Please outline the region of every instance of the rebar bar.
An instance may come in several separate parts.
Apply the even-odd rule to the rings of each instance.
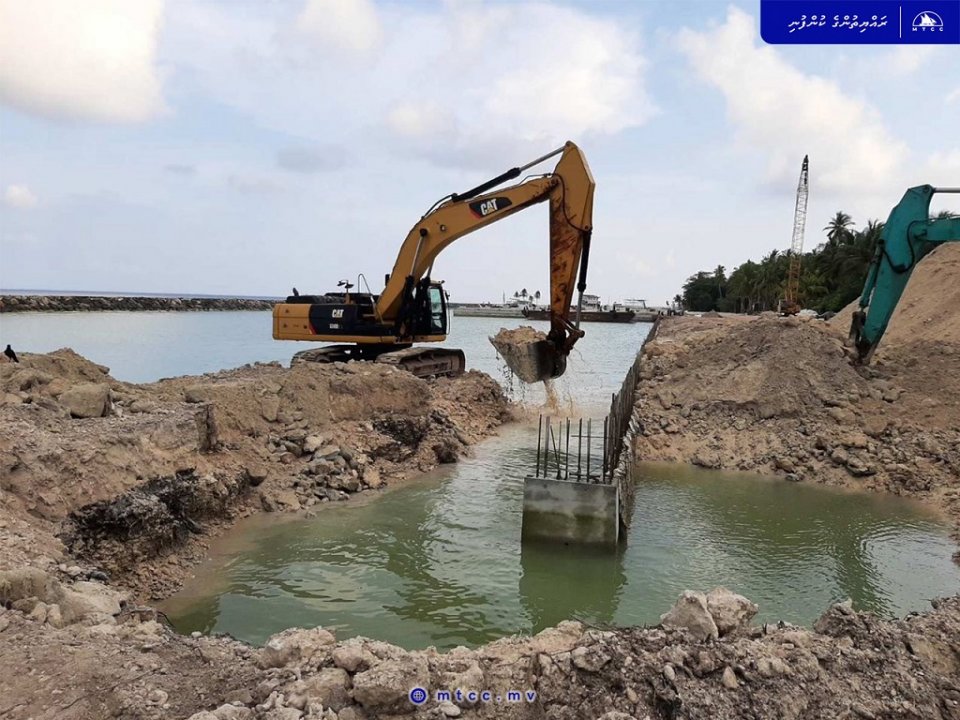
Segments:
[[[540,462],[541,440],[541,436],[543,420],[543,416],[541,413],[538,420],[538,438],[537,447],[536,466],[536,470],[535,477],[540,477]]]
[[[582,449],[583,427],[583,420],[581,417],[579,420],[578,439],[578,453],[577,472],[577,476],[578,482],[581,478],[581,469]]]
[[[592,443],[592,420],[588,418],[587,425],[587,447],[586,470],[586,478],[588,482],[590,480],[591,445]]]
[[[603,455],[601,475],[602,480],[606,480],[607,470],[607,440],[608,422],[609,418],[604,418],[603,443]]]

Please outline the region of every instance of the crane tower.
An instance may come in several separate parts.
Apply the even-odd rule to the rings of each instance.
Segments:
[[[784,304],[782,310],[785,314],[792,315],[798,313],[801,308],[799,298],[799,286],[808,197],[808,156],[804,156],[797,189],[795,211],[790,258]]]

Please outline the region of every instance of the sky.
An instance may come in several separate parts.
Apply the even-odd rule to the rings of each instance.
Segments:
[[[583,148],[597,183],[588,289],[608,302],[634,297],[664,304],[696,270],[734,266],[790,244],[796,186],[802,157],[810,155],[810,195],[806,247],[820,243],[827,220],[842,209],[861,226],[870,218],[884,218],[909,186],[960,184],[960,46],[768,46],[758,37],[759,2],[605,0],[530,2],[462,0],[0,0],[0,288],[283,296],[295,285],[301,292],[323,292],[362,273],[377,293],[408,230],[438,198],[470,187],[572,140]],[[518,290],[549,290],[547,209],[540,204],[459,240],[439,257],[433,272],[457,302],[497,300]]]

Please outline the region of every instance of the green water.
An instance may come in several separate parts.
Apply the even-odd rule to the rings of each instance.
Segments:
[[[240,525],[215,545],[211,559],[164,608],[180,631],[225,632],[254,644],[287,627],[321,625],[335,628],[341,637],[362,634],[408,647],[476,645],[510,633],[531,633],[569,617],[623,625],[656,622],[683,589],[708,589],[722,584],[746,595],[761,605],[760,619],[809,624],[833,601],[851,596],[857,607],[892,616],[928,607],[927,599],[960,592],[960,569],[950,561],[954,548],[944,522],[916,503],[874,494],[852,494],[778,480],[668,465],[645,465],[638,471],[635,512],[628,541],[619,551],[594,551],[572,546],[521,546],[522,476],[532,465],[537,430],[515,425],[478,448],[477,455],[435,475],[363,501],[323,508],[314,518],[283,521],[268,515]]]

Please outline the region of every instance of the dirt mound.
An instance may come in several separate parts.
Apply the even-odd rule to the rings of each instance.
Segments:
[[[948,343],[960,346],[960,243],[940,245],[924,258],[915,269],[891,319],[878,350],[878,357],[882,357],[886,350],[910,343],[927,341]],[[849,330],[853,312],[859,308],[859,300],[855,300],[829,321],[829,325],[845,336]]]
[[[661,406],[696,403],[716,410],[730,408],[754,414],[758,418],[806,416],[810,411],[821,409],[825,402],[843,398],[861,382],[861,378],[850,364],[839,340],[798,319],[790,318],[781,320],[761,319],[748,324],[717,325],[691,340],[661,332],[659,340],[647,346],[647,353],[655,362],[642,373],[652,379],[658,362],[675,362],[678,370],[671,375],[672,384],[657,392]]]
[[[706,467],[785,474],[790,480],[861,486],[924,497],[944,507],[960,521],[960,377],[948,369],[956,366],[956,357],[946,348],[915,343],[892,350],[885,360],[868,367],[853,366],[839,336],[818,320],[761,317],[746,321],[673,318],[663,321],[657,338],[646,346],[637,398],[641,429],[635,447],[638,458],[687,462]]]
[[[156,531],[126,547],[124,538],[99,543],[94,553],[85,541],[75,546],[88,563],[120,571],[133,566],[124,582],[152,597],[165,595],[184,572],[179,562],[200,555],[199,537],[193,534],[172,556],[166,532],[183,537],[169,516],[199,520],[192,510],[184,516],[149,491],[142,498],[142,486],[153,487],[191,467],[199,485],[214,477],[213,489],[249,477],[252,493],[224,491],[225,508],[204,515],[203,528],[216,527],[219,518],[264,511],[293,511],[337,501],[429,469],[442,462],[454,462],[473,444],[509,417],[509,405],[497,382],[475,371],[458,378],[426,381],[392,367],[375,364],[303,364],[287,370],[278,364],[253,365],[203,376],[176,378],[142,386],[115,381],[105,369],[66,349],[47,355],[25,355],[21,364],[0,365],[0,527],[0,570],[29,563],[49,567],[65,550],[56,538],[61,521],[71,512],[99,502],[102,512],[119,510],[118,502],[132,505],[119,521],[154,526]],[[138,508],[146,513],[142,519],[132,510]]]

